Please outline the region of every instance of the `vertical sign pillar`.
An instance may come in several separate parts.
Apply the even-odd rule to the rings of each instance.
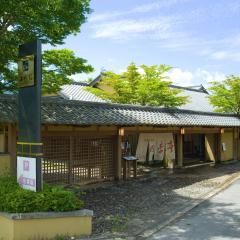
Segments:
[[[19,46],[19,64],[18,62],[19,77],[18,88],[19,86],[18,105],[18,126],[19,130],[18,134],[17,151],[17,178],[20,185],[24,188],[36,191],[41,191],[42,187],[42,169],[41,165],[42,157],[41,128],[41,94],[42,72],[41,43],[38,39],[34,41],[30,42]]]

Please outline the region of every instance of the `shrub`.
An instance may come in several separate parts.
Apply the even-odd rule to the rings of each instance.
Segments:
[[[34,192],[27,190],[21,188],[14,177],[0,177],[0,211],[4,212],[15,213],[38,212],[45,212],[52,211],[56,212],[77,210],[82,208],[84,204],[73,192],[66,190],[62,187],[51,186],[44,184],[43,191],[39,192]]]

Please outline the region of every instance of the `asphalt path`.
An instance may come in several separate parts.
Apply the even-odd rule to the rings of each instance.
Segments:
[[[213,197],[207,200],[179,219],[170,225],[161,230],[147,239],[149,240],[175,240],[179,239],[184,240],[233,240],[240,239],[240,179],[227,188]]]

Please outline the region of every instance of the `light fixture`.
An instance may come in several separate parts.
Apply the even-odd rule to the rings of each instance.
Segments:
[[[224,132],[224,128],[221,128],[220,131],[221,134],[225,133]]]
[[[124,128],[119,128],[119,136],[124,136]]]
[[[184,135],[185,133],[185,128],[181,128],[180,131],[181,135]]]

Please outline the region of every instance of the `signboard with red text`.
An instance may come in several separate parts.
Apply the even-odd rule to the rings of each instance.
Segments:
[[[17,159],[17,180],[20,185],[22,188],[34,191],[36,191],[36,158],[28,157],[22,157],[18,156]]]

